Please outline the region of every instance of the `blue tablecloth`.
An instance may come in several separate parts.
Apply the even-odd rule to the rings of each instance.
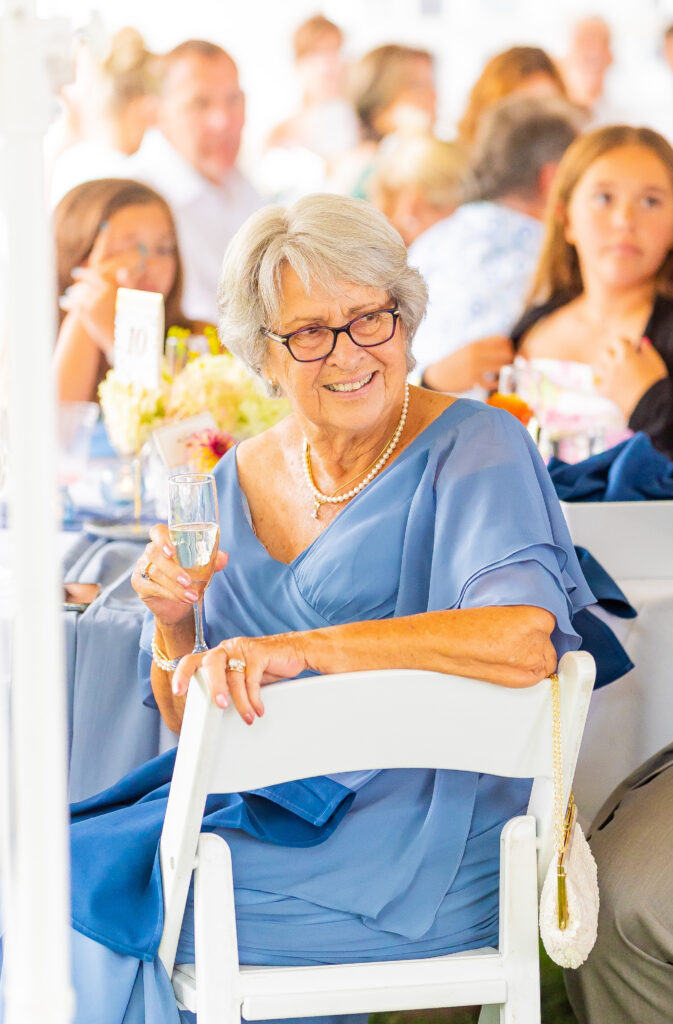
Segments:
[[[125,774],[158,754],[165,745],[166,728],[162,728],[158,710],[143,705],[137,679],[137,663],[144,608],[130,585],[130,569],[141,553],[145,543],[115,542],[91,538],[83,534],[69,551],[64,568],[66,581],[97,582],[102,585],[102,593],[84,613],[65,612],[70,763],[70,800],[82,800],[110,786]]]

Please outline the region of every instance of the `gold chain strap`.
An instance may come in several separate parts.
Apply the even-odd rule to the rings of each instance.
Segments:
[[[557,890],[558,926],[561,931],[566,929],[568,921],[568,909],[565,865],[569,851],[576,814],[576,807],[572,791],[569,797],[568,805],[564,812],[563,799],[563,767],[561,737],[561,715],[560,682],[557,674],[551,674],[552,728],[554,820],[554,845],[557,861]]]

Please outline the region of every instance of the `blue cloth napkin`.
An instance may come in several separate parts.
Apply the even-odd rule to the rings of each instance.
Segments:
[[[623,647],[608,625],[596,616],[587,608],[574,613],[572,620],[573,626],[582,639],[582,649],[587,651],[595,658],[597,670],[595,688],[599,688],[616,680],[634,667],[633,663]],[[596,597],[596,603],[605,610],[621,618],[635,618],[637,613],[616,583],[595,558],[583,547],[575,547],[576,554],[588,585]]]
[[[176,753],[173,749],[148,762],[104,792],[72,806],[71,851],[73,925],[76,930],[118,952],[150,962],[156,955],[163,927],[163,904],[158,849]],[[355,792],[325,776],[282,784],[242,794],[209,795],[201,830],[207,832],[226,827],[242,830],[266,842],[292,847],[306,847],[319,844],[330,836],[354,800]]]
[[[653,447],[648,437],[642,433],[638,433],[627,440],[599,454],[575,464],[568,464],[552,457],[548,465],[548,469],[558,496],[561,500],[591,502],[600,501],[673,500],[673,462]]]

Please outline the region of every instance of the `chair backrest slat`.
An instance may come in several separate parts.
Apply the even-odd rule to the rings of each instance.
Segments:
[[[454,769],[517,777],[552,776],[550,684],[548,680],[530,688],[512,689],[473,679],[422,671],[390,670],[383,672],[360,672],[295,680],[262,689],[267,713],[250,729],[230,707],[222,716],[219,739],[211,768],[209,792],[232,792],[253,789],[300,777],[358,769],[412,767]],[[575,655],[561,667],[565,728],[561,731],[572,762],[572,750],[578,746],[583,719],[579,731],[571,729],[571,721],[577,717],[577,692],[583,691],[581,673],[569,671],[576,658],[590,671],[586,682],[591,686],[592,661],[588,655]]]

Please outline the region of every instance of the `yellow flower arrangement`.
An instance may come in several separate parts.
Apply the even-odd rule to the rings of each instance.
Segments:
[[[181,420],[205,411],[213,413],[219,431],[239,441],[259,433],[282,419],[289,411],[289,404],[284,400],[270,399],[238,360],[227,353],[197,357],[172,379],[165,375],[160,388],[155,390],[121,382],[112,368],[99,386],[99,397],[110,441],[120,454],[131,455],[138,451],[154,429],[165,421]]]
[[[107,431],[112,445],[121,455],[132,455],[138,453],[153,429],[165,418],[165,397],[163,388],[151,389],[120,381],[112,368],[99,386],[98,393]]]
[[[284,400],[271,399],[264,394],[261,387],[237,359],[227,353],[213,356],[202,356],[190,362],[171,384],[166,397],[166,417],[172,419],[182,419],[207,410],[213,413],[218,429],[240,440],[256,435],[285,417],[289,411],[289,404]]]

